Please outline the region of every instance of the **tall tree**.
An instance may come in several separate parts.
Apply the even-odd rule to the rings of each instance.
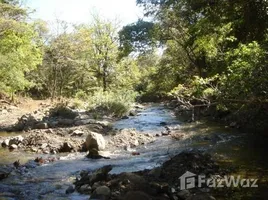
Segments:
[[[0,85],[0,89],[13,95],[15,91],[22,90],[31,84],[25,77],[25,75],[35,68],[41,61],[41,52],[36,42],[37,40],[37,35],[35,31],[33,25],[26,22],[27,16],[27,11],[19,7],[15,2],[11,1],[5,1],[0,4],[0,77],[1,81]]]

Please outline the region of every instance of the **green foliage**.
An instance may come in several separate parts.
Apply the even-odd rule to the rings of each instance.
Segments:
[[[93,96],[89,98],[89,105],[88,109],[92,112],[99,113],[103,113],[103,114],[115,116],[120,117],[124,115],[128,112],[135,100],[137,94],[127,90],[123,91],[107,92],[99,91],[95,92]]]
[[[225,95],[231,98],[235,98],[237,97],[241,98],[254,99],[265,99],[268,97],[267,93],[268,79],[267,80],[268,74],[266,59],[267,56],[265,52],[257,42],[253,42],[248,44],[239,44],[237,48],[227,53],[227,58],[228,66],[226,74],[222,80],[224,85],[224,89]]]
[[[25,75],[34,69],[41,61],[41,52],[36,42],[37,35],[32,24],[27,23],[26,20],[27,15],[25,10],[17,6],[12,4],[0,3],[0,37],[1,35],[0,44],[0,77],[1,81],[0,86],[0,90],[4,91],[10,94],[14,94],[16,91],[23,90],[31,85],[30,81],[26,79]]]
[[[128,56],[129,54],[133,52],[142,53],[149,52],[153,50],[157,43],[157,27],[154,23],[141,20],[136,21],[138,22],[123,27],[121,31],[119,32],[120,48],[119,47],[120,53],[120,57]]]

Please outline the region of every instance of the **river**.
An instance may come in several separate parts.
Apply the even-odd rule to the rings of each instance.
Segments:
[[[65,191],[79,173],[80,170],[92,170],[108,164],[114,165],[111,173],[129,172],[152,168],[159,165],[174,155],[185,150],[197,149],[209,152],[224,166],[230,165],[236,169],[236,173],[239,174],[260,179],[261,187],[251,193],[260,196],[259,200],[266,195],[267,187],[268,168],[267,155],[267,140],[258,136],[242,133],[223,127],[219,125],[205,122],[183,123],[175,116],[173,112],[162,105],[153,105],[148,107],[137,115],[126,119],[119,120],[113,124],[115,129],[130,128],[134,128],[141,132],[152,134],[158,134],[165,130],[163,123],[166,123],[169,127],[174,128],[186,135],[186,139],[180,140],[175,140],[168,136],[158,137],[156,142],[139,147],[134,150],[139,152],[140,156],[133,156],[128,152],[124,150],[120,151],[111,151],[110,160],[101,159],[97,160],[86,159],[84,153],[62,154],[59,161],[30,169],[20,175],[19,172],[13,173],[6,179],[0,180],[0,199],[11,199],[49,199],[58,200],[62,199],[81,200],[88,199],[87,195],[81,195],[76,192],[70,195],[66,195]],[[17,151],[11,152],[0,148],[0,154],[1,158],[0,163],[2,165],[10,164],[19,159],[24,163],[40,155]]]

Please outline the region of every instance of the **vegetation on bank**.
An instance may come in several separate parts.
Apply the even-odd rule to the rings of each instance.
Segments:
[[[252,123],[252,128],[258,132],[265,129],[268,123],[268,78],[267,58],[268,38],[267,33],[268,25],[267,2],[254,0],[226,1],[228,0],[216,1],[185,0],[175,1],[165,0],[161,1],[147,0],[137,0],[137,4],[144,8],[144,14],[150,21],[140,20],[135,23],[127,25],[120,30],[116,22],[103,19],[97,16],[92,16],[93,23],[71,25],[61,21],[57,24],[58,29],[52,34],[44,20],[32,21],[29,17],[30,10],[21,7],[17,0],[0,0],[0,89],[2,96],[8,95],[12,101],[16,94],[25,94],[35,98],[74,98],[77,107],[80,101],[88,102],[88,110],[106,110],[110,115],[121,116],[125,114],[134,100],[144,100],[151,101],[165,97],[176,100],[180,104],[196,110],[211,108],[215,116],[237,122],[243,125]]]

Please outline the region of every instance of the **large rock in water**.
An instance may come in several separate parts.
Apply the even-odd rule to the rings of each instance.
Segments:
[[[86,149],[89,150],[95,149],[100,150],[104,150],[105,148],[105,141],[102,135],[94,132],[90,132],[87,137],[86,140]]]

